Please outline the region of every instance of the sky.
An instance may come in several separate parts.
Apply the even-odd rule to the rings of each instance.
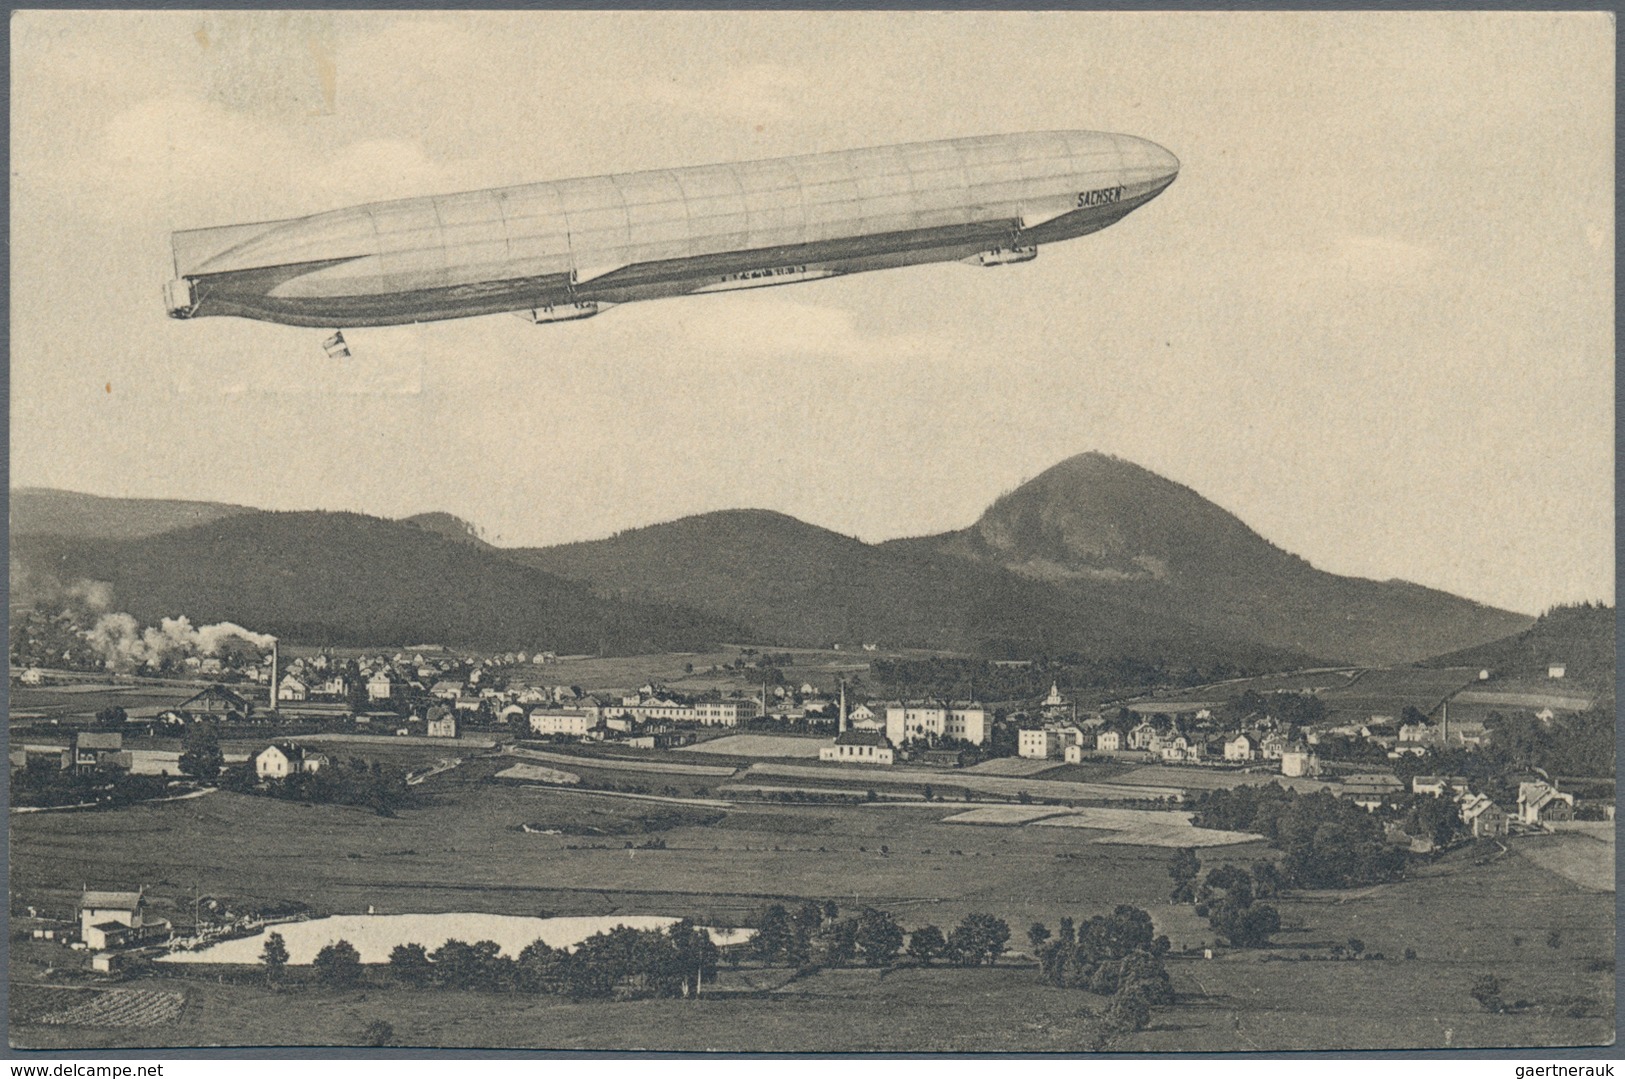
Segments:
[[[965,527],[997,496],[1072,454],[1099,449],[1195,488],[1277,544],[1335,573],[1406,579],[1520,611],[1614,596],[1614,32],[1606,13],[510,13],[18,11],[12,16],[10,484],[394,516],[441,509],[470,520],[500,545],[553,545],[721,508],[766,507],[870,542]],[[1122,131],[1159,142],[1183,161],[1173,187],[1114,227],[1004,268],[932,265],[778,288],[626,305],[584,321],[536,327],[510,316],[346,332],[354,357],[328,360],[320,332],[227,318],[172,321],[163,312],[171,230],[294,217],[369,201],[573,177],[972,135],[1055,129]]]

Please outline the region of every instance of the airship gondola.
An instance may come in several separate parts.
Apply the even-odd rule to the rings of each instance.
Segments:
[[[171,317],[235,316],[305,327],[338,328],[390,325],[512,312],[539,323],[589,317],[616,303],[785,284],[923,263],[961,261],[990,267],[1030,260],[1039,246],[1103,230],[1161,193],[1178,176],[1178,159],[1153,142],[1127,135],[1072,130],[980,137],[546,182],[456,194],[376,202],[292,219],[180,231],[172,235],[175,275],[165,291]]]

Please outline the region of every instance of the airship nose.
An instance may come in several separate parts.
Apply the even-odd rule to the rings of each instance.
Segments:
[[[1138,137],[1127,136],[1125,145],[1121,146],[1125,167],[1139,172],[1154,182],[1159,182],[1164,186],[1176,179],[1181,166],[1177,156],[1158,144]]]

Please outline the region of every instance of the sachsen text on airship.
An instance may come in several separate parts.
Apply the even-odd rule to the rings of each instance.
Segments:
[[[176,277],[167,287],[168,313],[175,318],[236,316],[306,327],[339,328],[387,325],[513,312],[538,323],[588,317],[615,303],[792,283],[872,270],[959,260],[988,267],[1032,259],[1040,246],[1104,229],[1162,192],[1178,176],[1178,159],[1155,143],[1128,135],[1075,130],[975,137],[727,164],[648,171],[379,202],[287,220],[181,231],[172,234]]]

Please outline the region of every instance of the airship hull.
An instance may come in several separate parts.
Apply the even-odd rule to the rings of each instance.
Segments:
[[[1083,132],[988,137],[566,181],[365,205],[299,219],[180,232],[173,236],[177,276],[170,289],[169,312],[176,317],[238,316],[312,328],[388,325],[510,312],[595,311],[601,306],[709,292],[777,285],[923,263],[972,259],[985,252],[1030,248],[1099,231],[1156,196],[1177,176],[1178,162],[1156,145],[1130,136]]]

